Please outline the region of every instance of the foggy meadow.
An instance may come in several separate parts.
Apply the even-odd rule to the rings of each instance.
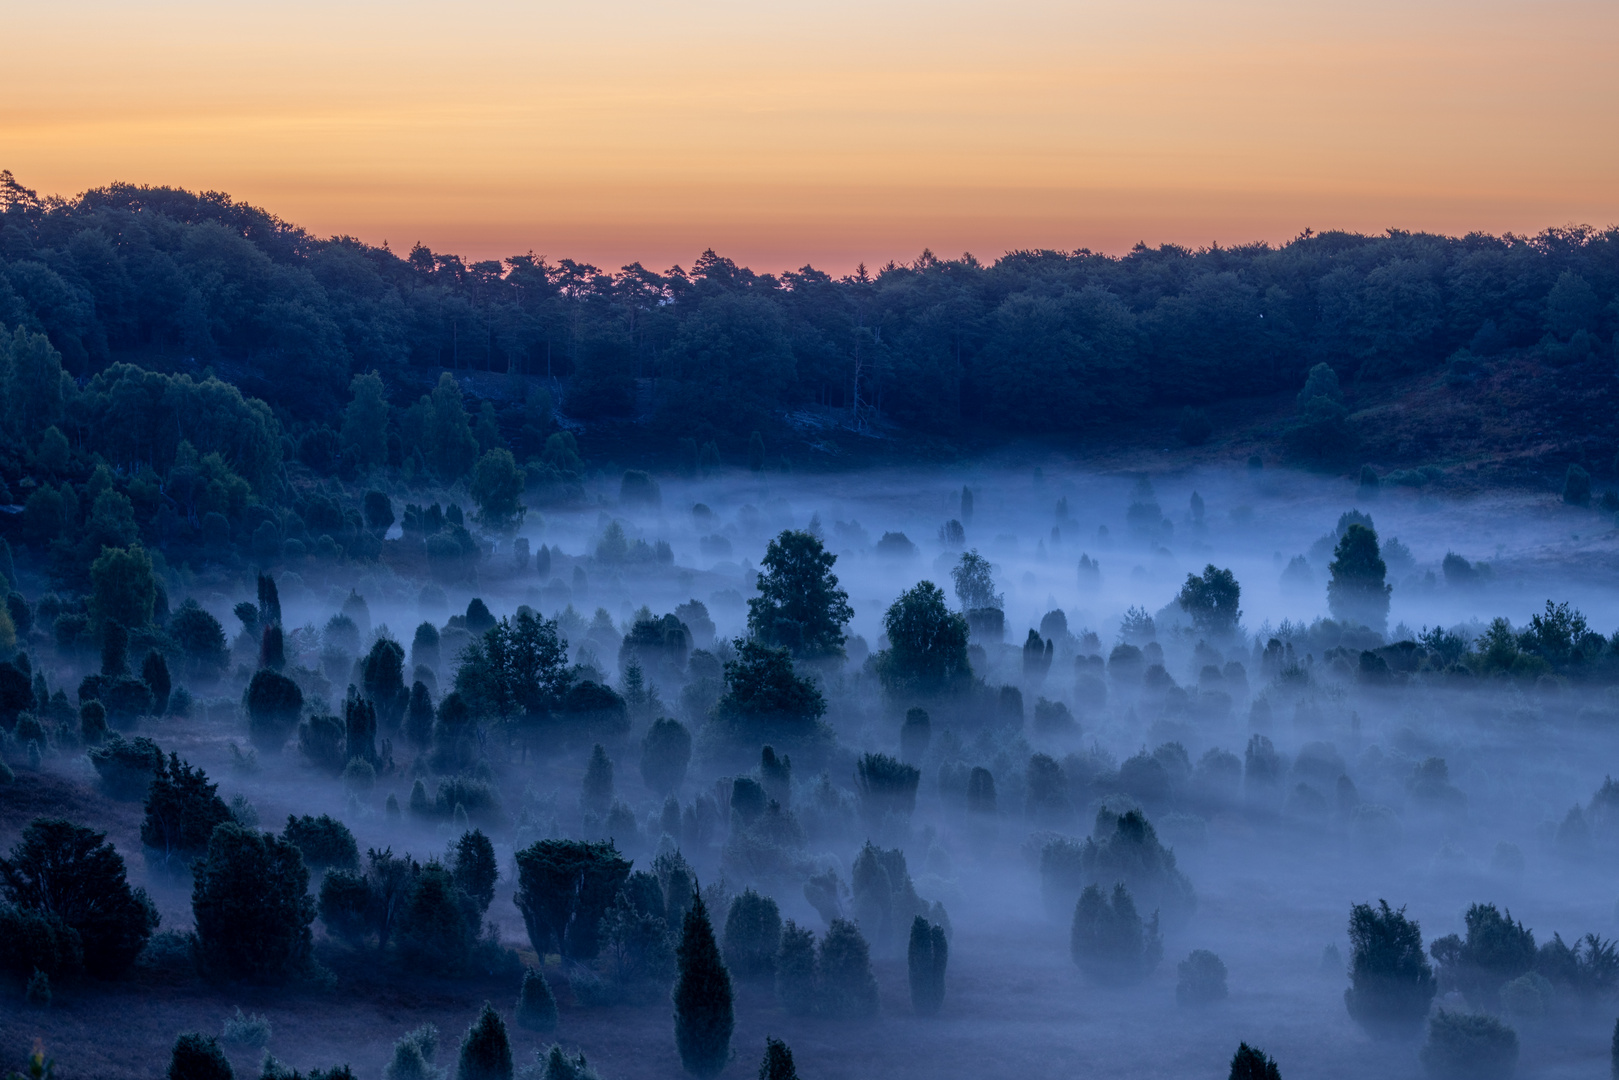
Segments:
[[[25,1003],[21,976],[0,1029],[13,1049],[38,1035],[71,1075],[156,1076],[178,1031],[214,1035],[239,1074],[256,1075],[263,1049],[300,1071],[346,1063],[357,1076],[410,1076],[408,1032],[434,1022],[445,1067],[485,998],[502,1014],[518,1070],[555,1042],[604,1078],[674,1075],[682,1065],[669,1009],[683,922],[699,887],[734,990],[735,1076],[780,1038],[806,1077],[968,1073],[1222,1076],[1238,1041],[1263,1048],[1289,1076],[1422,1076],[1429,1009],[1499,1019],[1525,1076],[1587,1076],[1609,1052],[1619,794],[1612,786],[1616,602],[1610,512],[1514,492],[1461,498],[1252,465],[1102,476],[1053,458],[806,476],[702,463],[688,474],[595,476],[565,502],[486,530],[447,492],[381,494],[358,509],[395,557],[366,566],[286,552],[263,580],[197,577],[166,595],[171,703],[88,720],[83,680],[137,678],[145,649],[130,644],[121,669],[49,599],[16,616],[33,704],[13,708],[5,755],[16,777],[3,790],[8,847],[36,813],[105,829],[162,920],[131,966],[114,981],[59,969],[48,1006]],[[199,859],[220,845],[152,830],[148,782],[107,753],[140,738],[207,772],[230,821],[306,839],[312,936],[293,965],[208,959],[193,938]],[[1349,933],[1351,906],[1383,900],[1421,926],[1417,1003],[1382,1007]],[[604,858],[611,896],[587,883],[557,926],[525,889],[521,853],[550,841]],[[835,649],[808,624],[768,622],[804,598],[818,550],[848,601]],[[1335,575],[1352,586],[1350,526],[1370,530],[1390,594],[1328,592]],[[380,852],[410,860],[399,919],[379,932],[372,907]],[[938,990],[917,966],[916,919],[946,942]],[[434,873],[460,915],[409,902]],[[462,837],[488,837],[495,880],[479,879]],[[331,815],[354,839],[286,825],[289,815]],[[1511,1070],[1494,1028],[1480,1039],[1485,1067]],[[524,971],[542,973],[555,1005],[536,1014]],[[266,670],[296,689],[296,704],[268,702]],[[524,649],[545,669],[522,699]],[[199,610],[218,622],[222,641],[191,631]],[[1358,984],[1372,1004],[1351,1015],[1344,991]],[[444,546],[459,521],[476,554]]]

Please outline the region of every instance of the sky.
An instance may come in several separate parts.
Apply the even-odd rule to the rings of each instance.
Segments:
[[[830,271],[969,251],[985,261],[1019,247],[1127,251],[1132,245],[1282,242],[1307,229],[1537,232],[1549,226],[1619,222],[1619,3],[1599,2],[1210,0],[930,0],[530,3],[55,2],[8,8],[0,41],[0,165],[38,191],[67,195],[117,180],[227,191],[314,231],[491,259],[527,251],[614,267],[636,260],[659,270],[711,248],[762,271],[812,264]]]

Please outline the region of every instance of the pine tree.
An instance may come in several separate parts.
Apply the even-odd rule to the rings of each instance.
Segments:
[[[1280,1074],[1276,1062],[1258,1048],[1251,1047],[1243,1041],[1234,1055],[1230,1067],[1229,1080],[1280,1080]]]
[[[456,1080],[514,1080],[514,1062],[506,1027],[498,1013],[486,1001],[478,1018],[470,1027],[461,1045]]]
[[[694,890],[692,906],[686,911],[678,957],[679,976],[674,992],[676,1042],[683,1066],[692,1075],[703,1078],[716,1076],[730,1060],[730,1038],[734,1027],[733,993],[730,977],[722,961],[710,919],[700,890]]]
[[[908,955],[908,967],[910,990],[913,1007],[918,1015],[935,1015],[941,1007],[944,994],[944,979],[948,958],[948,944],[943,927],[932,924],[919,915],[914,918],[911,928]]]
[[[556,1029],[558,1022],[558,1010],[555,998],[543,973],[537,969],[527,968],[524,973],[514,1015],[517,1024],[525,1029],[548,1034]]]
[[[233,1072],[228,1060],[214,1037],[195,1033],[184,1033],[177,1038],[173,1047],[170,1064],[167,1073],[167,1080],[233,1080]]]
[[[1610,1069],[1613,1080],[1619,1080],[1619,1019],[1616,1019],[1610,1047]]]
[[[773,1038],[767,1037],[765,1054],[759,1072],[759,1080],[798,1080],[791,1050],[783,1041]]]
[[[772,898],[761,895],[750,888],[733,900],[726,921],[724,931],[724,956],[729,968],[736,971],[738,978],[768,979],[772,976],[780,942],[781,922],[778,905]]]

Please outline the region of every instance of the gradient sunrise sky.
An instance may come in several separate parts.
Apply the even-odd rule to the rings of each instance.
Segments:
[[[660,269],[711,247],[759,270],[814,264],[834,272],[932,251],[991,259],[1020,246],[1124,251],[1134,244],[1283,241],[1306,229],[1530,232],[1565,223],[1619,224],[1619,2],[1240,1],[832,2],[372,3],[60,3],[8,4],[0,30],[0,164],[30,188],[67,195],[115,180],[228,191],[321,234],[345,233],[407,249],[414,240],[479,259],[531,251],[615,267],[635,259]]]

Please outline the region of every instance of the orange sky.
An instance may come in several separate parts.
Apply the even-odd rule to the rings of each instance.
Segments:
[[[1619,224],[1619,3],[1596,2],[1270,2],[1201,0],[904,2],[498,3],[54,3],[8,10],[0,35],[0,165],[39,191],[69,194],[116,179],[225,190],[314,230],[490,257],[530,250],[614,267],[635,258],[660,269],[710,246],[760,270],[814,263],[834,272],[933,251],[992,258],[1016,246],[1124,250],[1138,240],[1196,245],[1287,239],[1305,228],[1536,231],[1551,224]]]

